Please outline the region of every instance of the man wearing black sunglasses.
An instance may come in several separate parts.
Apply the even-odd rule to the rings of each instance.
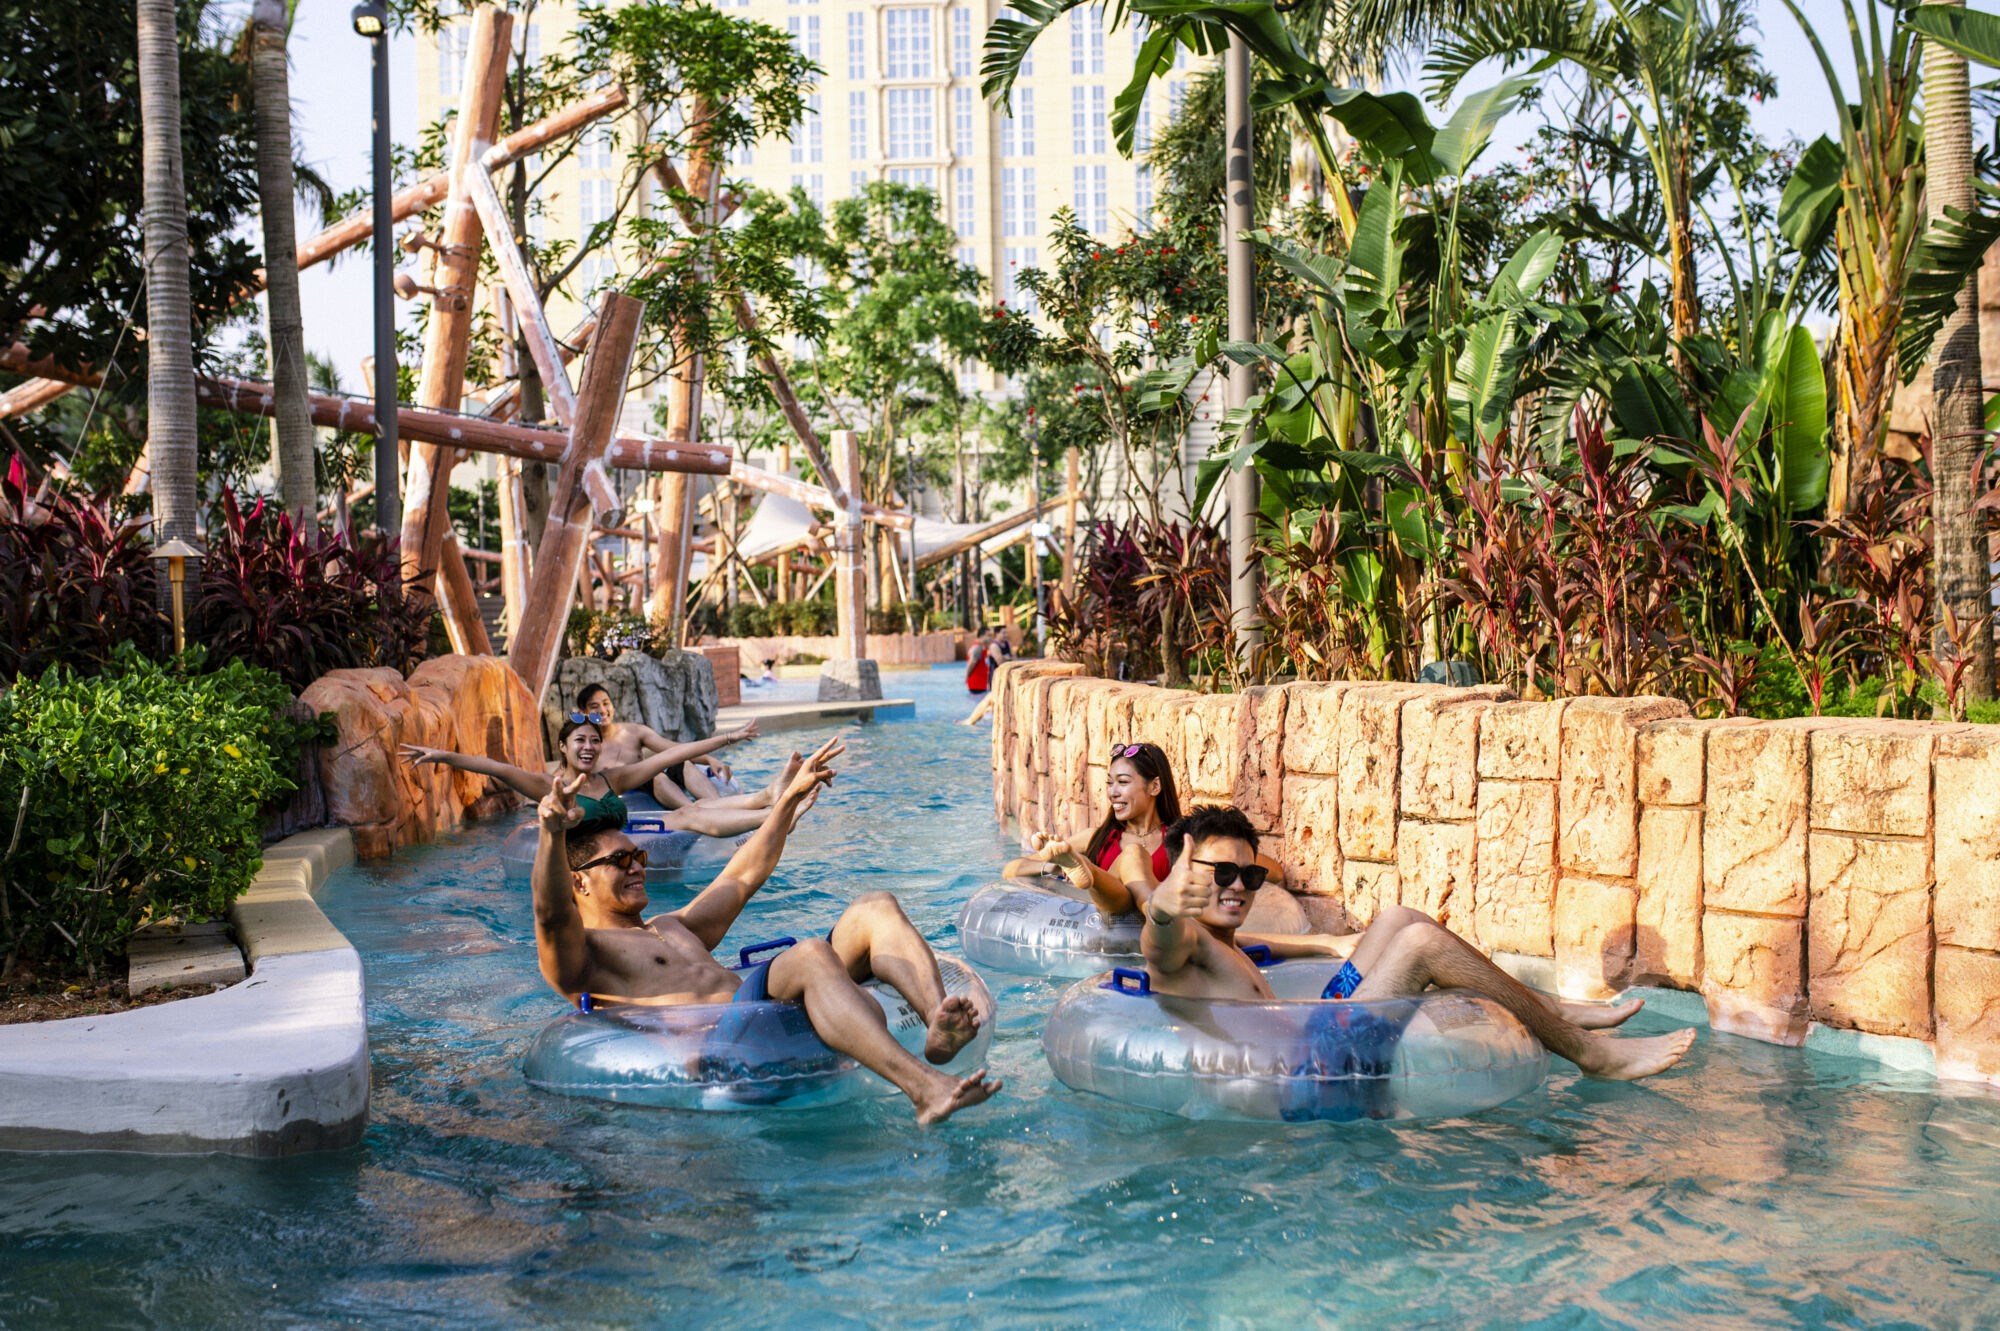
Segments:
[[[981,1017],[967,997],[946,994],[935,956],[889,892],[866,892],[851,902],[827,938],[800,941],[770,960],[737,973],[710,955],[779,862],[789,830],[836,775],[828,763],[843,750],[834,739],[804,761],[794,754],[795,774],[779,794],[769,819],[739,848],[719,876],[684,908],[646,919],[645,856],[620,829],[572,833],[580,818],[574,798],[587,773],[572,781],[556,779],[538,807],[540,834],[532,878],[538,958],[544,979],[572,1002],[587,995],[598,1004],[669,1006],[777,1001],[799,1003],[822,1041],[884,1077],[910,1097],[920,1123],[930,1124],[988,1098],[1002,1087],[982,1069],[962,1079],[940,1071],[977,1033]],[[924,1059],[915,1057],[888,1031],[881,1006],[858,986],[872,975],[895,988],[929,1022]]]
[[[1430,916],[1405,906],[1385,907],[1357,939],[1348,960],[1324,996],[1330,999],[1370,1000],[1413,996],[1433,987],[1471,990],[1505,1005],[1551,1051],[1577,1064],[1587,1075],[1630,1081],[1662,1072],[1680,1060],[1695,1040],[1692,1028],[1654,1037],[1611,1037],[1576,1023],[1580,1011],[1536,995]],[[1255,862],[1256,834],[1247,817],[1234,808],[1201,805],[1167,829],[1164,845],[1174,864],[1146,906],[1141,945],[1154,991],[1204,999],[1273,999],[1273,992],[1235,940],[1265,874]],[[1604,1024],[1617,1024],[1637,1010],[1637,1003],[1604,1011]],[[1369,1055],[1387,1058],[1387,1049],[1376,1049]]]

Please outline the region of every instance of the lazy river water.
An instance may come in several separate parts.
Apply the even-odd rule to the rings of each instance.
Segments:
[[[1642,1085],[1593,1084],[1560,1063],[1543,1088],[1475,1118],[1410,1124],[1259,1125],[1184,1121],[1070,1093],[1048,1074],[1037,1035],[1062,983],[988,974],[1001,1011],[991,1066],[1008,1084],[997,1100],[928,1132],[887,1100],[815,1111],[706,1115],[552,1098],[523,1085],[520,1058],[538,1026],[563,1009],[537,978],[526,897],[501,887],[497,851],[513,818],[335,876],[321,901],[366,959],[374,1067],[373,1118],[364,1146],[335,1155],[269,1163],[118,1156],[0,1156],[0,1326],[750,1327],[937,1326],[1546,1327],[1985,1326],[2000,1318],[2000,1097],[1863,1062],[1704,1033],[1683,1069]],[[885,675],[890,693],[918,698],[917,721],[849,728],[842,774],[727,944],[825,929],[854,893],[888,887],[938,946],[952,950],[954,914],[1009,850],[991,815],[986,735],[949,724],[967,708],[955,671]],[[790,732],[734,754],[752,774],[830,732]],[[1651,1032],[1673,1024],[1646,1013],[1633,1026]]]

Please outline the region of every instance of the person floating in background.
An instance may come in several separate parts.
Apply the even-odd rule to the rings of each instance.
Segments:
[[[757,682],[766,684],[778,682],[775,673],[775,659],[767,658],[763,660],[763,671]]]
[[[768,1001],[799,1003],[820,1040],[887,1079],[910,1099],[920,1124],[930,1125],[996,1094],[1003,1086],[981,1069],[962,1079],[937,1070],[977,1035],[980,1017],[970,999],[946,994],[935,956],[889,892],[867,892],[850,903],[827,938],[803,941],[741,973],[726,969],[711,954],[780,860],[788,831],[836,775],[828,763],[843,750],[834,739],[803,761],[794,753],[771,819],[737,851],[717,878],[683,909],[646,919],[645,855],[621,831],[584,824],[574,796],[585,778],[553,783],[538,805],[539,837],[533,875],[536,944],[541,972],[547,983],[573,1003],[588,995],[594,1005],[674,1006]],[[859,986],[872,976],[894,987],[929,1024],[923,1059],[909,1053],[888,1030],[882,1007]],[[755,1048],[735,1049],[746,1062],[755,1060]]]
[[[1354,941],[1346,962],[1323,996],[1329,999],[1362,1001],[1414,996],[1432,987],[1470,990],[1505,1006],[1548,1048],[1595,1078],[1634,1080],[1663,1072],[1684,1057],[1696,1038],[1692,1028],[1652,1037],[1611,1038],[1595,1031],[1622,1023],[1642,1007],[1641,1001],[1594,1009],[1543,998],[1519,983],[1434,919],[1410,907],[1386,906]],[[1200,999],[1271,1000],[1275,994],[1240,946],[1237,932],[1266,873],[1255,859],[1256,834],[1248,818],[1234,807],[1199,806],[1166,830],[1164,844],[1173,866],[1145,905],[1141,944],[1152,989],[1161,993]],[[1384,1065],[1402,1031],[1384,1027],[1385,1017],[1330,1005],[1327,1017],[1309,1032],[1307,1058],[1337,1065],[1343,1060],[1321,1044],[1347,1042],[1356,1061]],[[1580,1024],[1578,1016],[1589,1016],[1595,1029]]]
[[[603,684],[589,684],[578,695],[579,711],[597,717],[603,737],[597,764],[601,770],[638,763],[648,754],[669,752],[668,766],[651,782],[651,791],[663,808],[678,809],[699,801],[718,807],[766,808],[774,796],[766,790],[745,795],[725,795],[716,783],[733,779],[732,768],[711,755],[721,749],[759,737],[756,721],[707,739],[678,745],[644,724],[618,720],[611,694]]]
[[[418,745],[402,745],[402,757],[413,766],[434,763],[498,779],[529,799],[541,800],[559,780],[571,785],[592,824],[624,828],[629,812],[621,794],[648,785],[674,758],[674,746],[629,765],[602,767],[602,724],[593,714],[571,713],[558,734],[559,763],[546,772],[531,772],[498,760]],[[747,798],[764,800],[764,807],[719,807],[702,801],[655,815],[668,831],[688,831],[715,837],[735,837],[765,824],[777,794],[792,777],[786,770],[767,789]]]

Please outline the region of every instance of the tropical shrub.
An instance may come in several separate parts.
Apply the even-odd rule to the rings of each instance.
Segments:
[[[133,644],[155,652],[171,632],[170,622],[155,606],[156,573],[138,529],[113,521],[103,508],[57,496],[47,505],[43,521],[0,521],[0,679],[38,674],[57,661],[86,674],[104,669],[120,645]],[[3,490],[13,513],[26,515],[29,494],[19,456],[14,458]]]
[[[173,916],[189,922],[218,916],[249,884],[261,861],[262,807],[291,785],[279,749],[295,744],[297,735],[275,733],[274,713],[289,702],[288,690],[274,674],[235,661],[203,674],[198,651],[174,665],[155,664],[126,642],[94,677],[54,666],[37,678],[22,678],[0,700],[0,815],[6,853],[0,860],[0,943],[7,970],[20,961],[96,972],[121,952],[132,931],[148,920]]]

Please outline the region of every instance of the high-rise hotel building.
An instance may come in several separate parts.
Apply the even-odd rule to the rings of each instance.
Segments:
[[[1108,238],[1148,226],[1154,204],[1153,169],[1142,160],[1153,131],[1178,107],[1193,65],[1184,50],[1174,72],[1151,88],[1140,118],[1132,161],[1117,154],[1109,124],[1112,99],[1129,80],[1141,36],[1133,25],[1111,34],[1104,5],[1072,9],[1033,45],[1013,94],[1010,114],[980,96],[979,66],[987,27],[1007,10],[986,0],[907,3],[893,0],[717,0],[722,12],[776,26],[825,72],[808,96],[808,115],[789,137],[764,140],[730,163],[730,176],[782,194],[797,186],[821,207],[858,192],[867,181],[886,180],[930,187],[958,238],[957,255],[988,278],[989,296],[1019,307],[1018,272],[1042,262],[1050,215],[1067,205],[1089,231]],[[540,234],[584,236],[610,212],[625,159],[611,138],[595,136],[542,187],[545,214],[534,223]],[[420,113],[427,124],[457,105],[470,19],[459,18],[419,43]],[[516,27],[514,43],[533,58],[566,38],[577,17],[573,6],[541,3]],[[615,278],[615,259],[588,263],[580,295]]]

